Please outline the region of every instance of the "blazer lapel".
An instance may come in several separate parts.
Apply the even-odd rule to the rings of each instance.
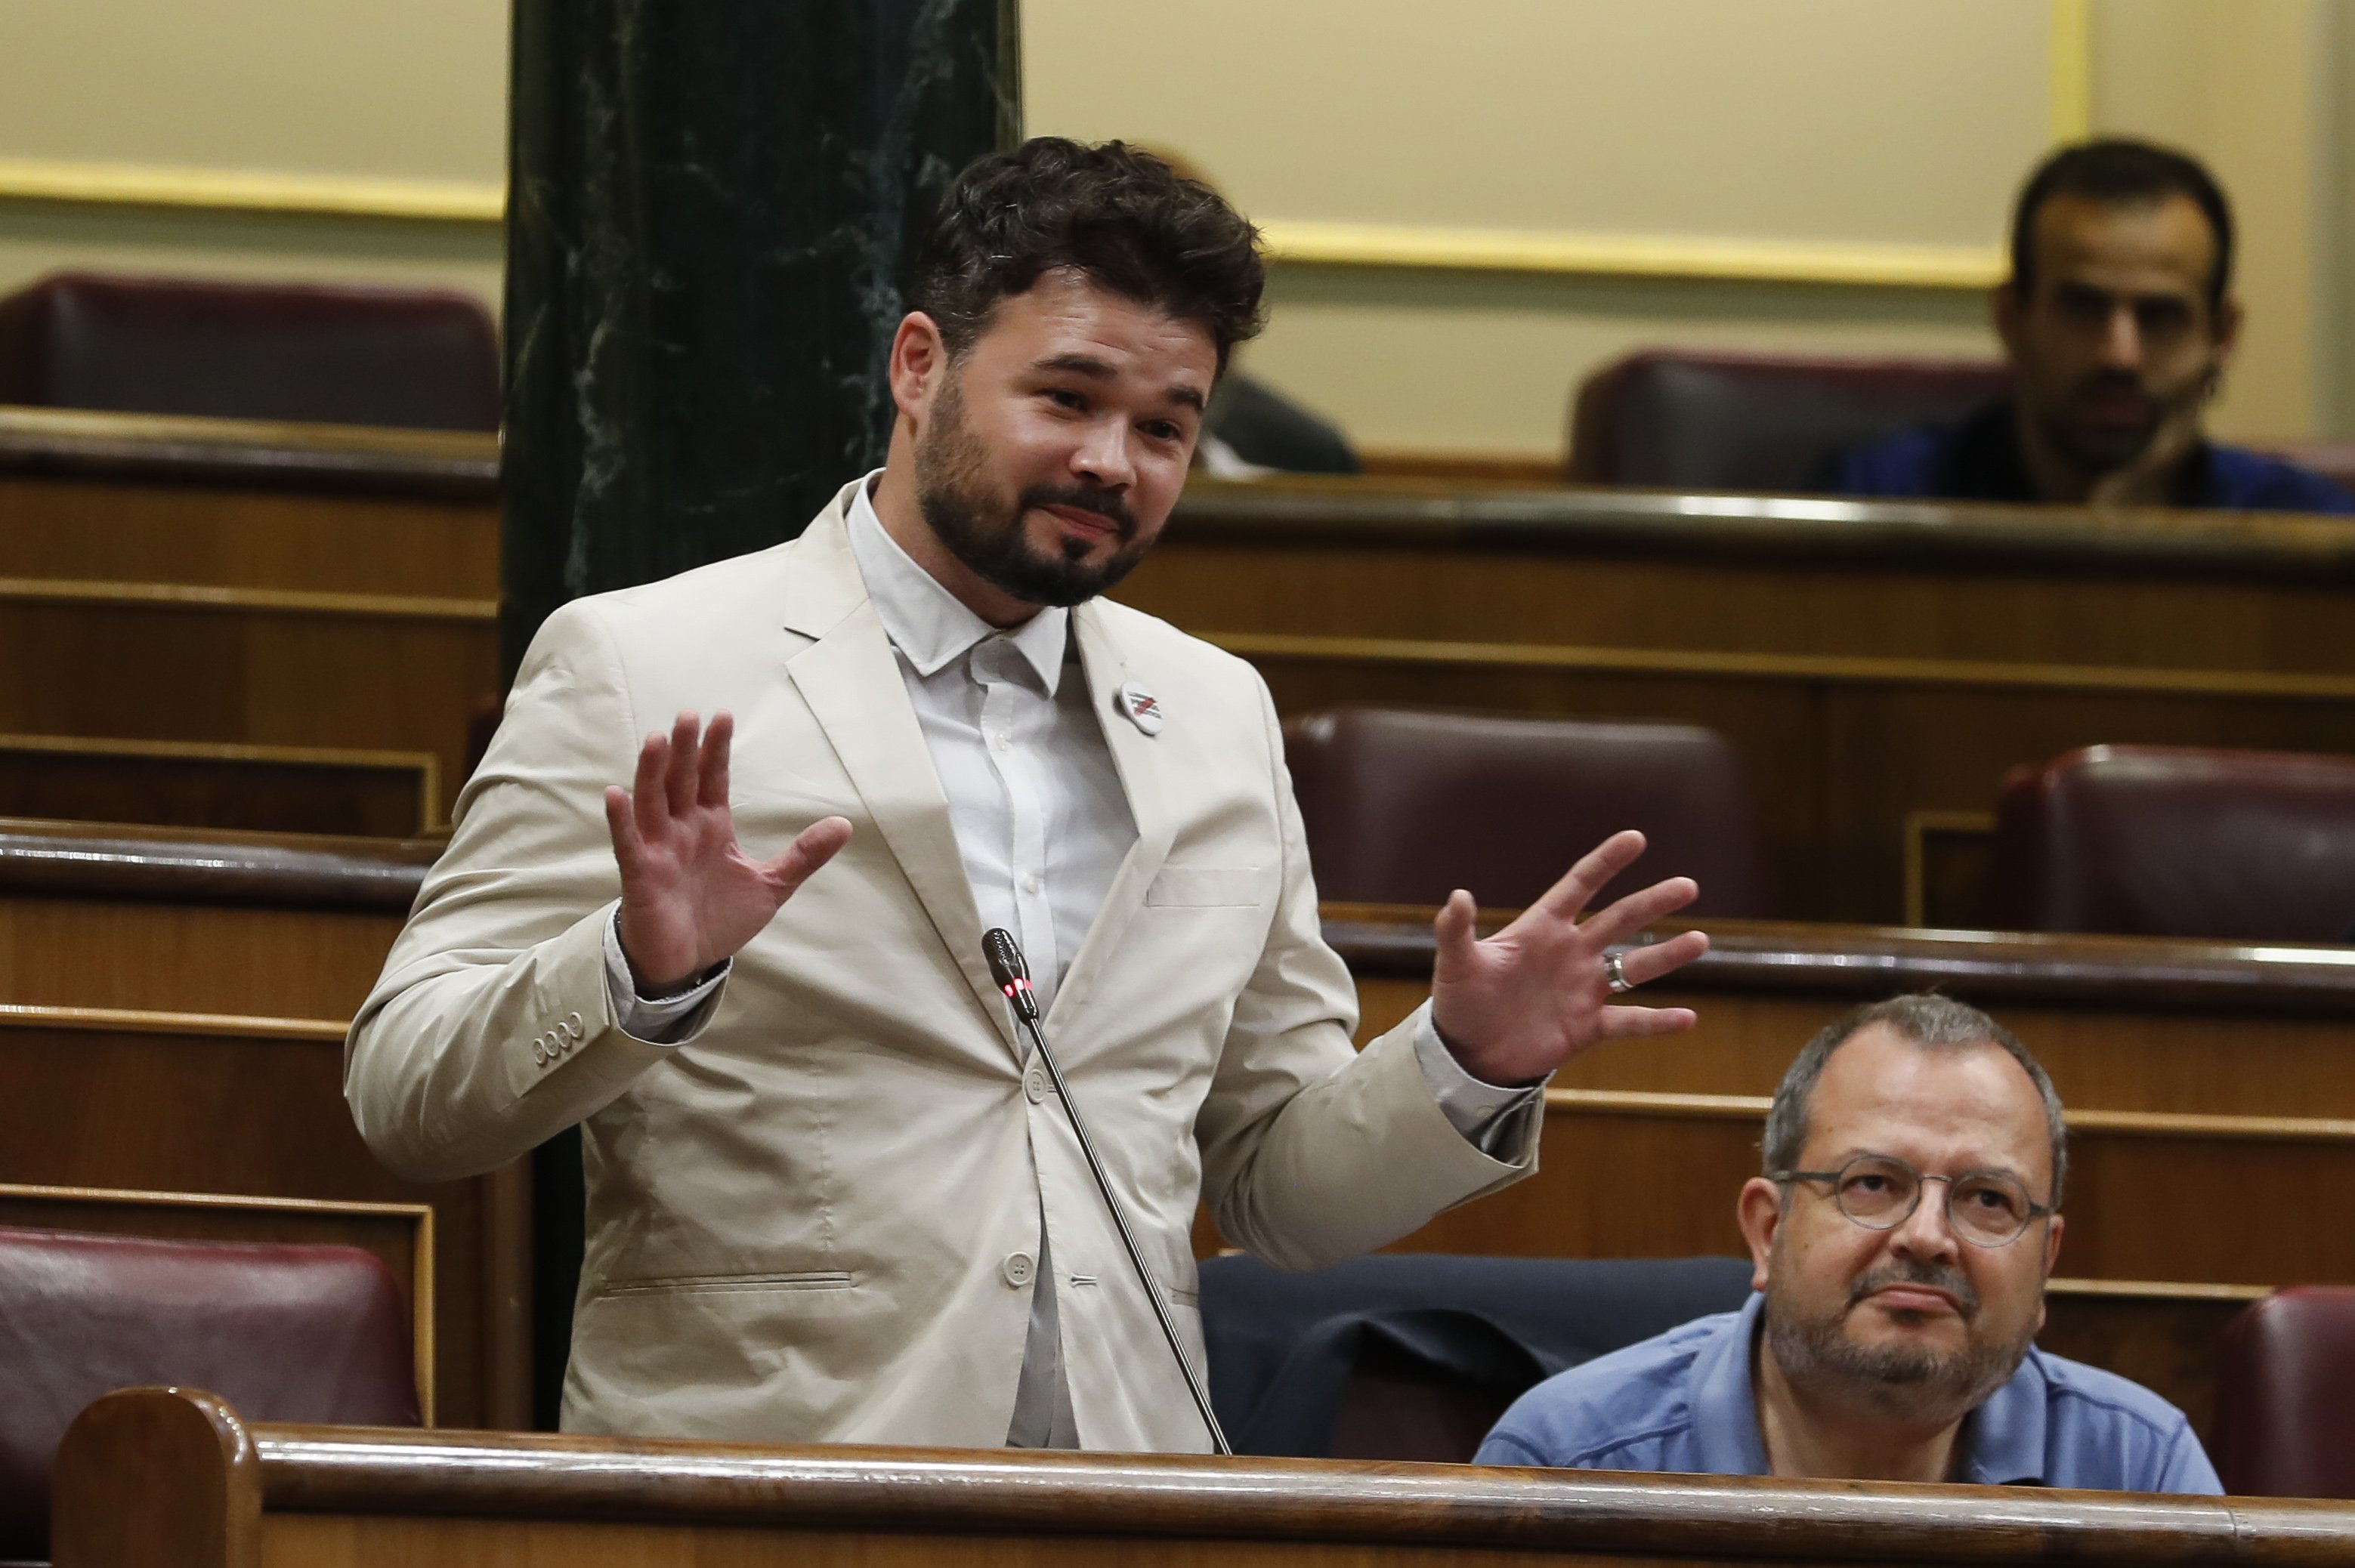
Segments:
[[[850,776],[874,823],[994,1027],[1011,1047],[1015,1043],[1011,1019],[982,957],[980,923],[941,786],[889,641],[857,570],[838,499],[806,532],[786,597],[786,628],[817,640],[787,661],[786,670]]]
[[[1127,799],[1137,836],[1115,874],[1096,917],[1066,972],[1050,1012],[1050,1023],[1065,1017],[1082,1005],[1101,969],[1116,951],[1170,849],[1176,827],[1168,788],[1168,761],[1184,747],[1182,718],[1151,737],[1123,715],[1116,705],[1116,694],[1133,677],[1124,654],[1106,630],[1098,606],[1092,602],[1074,608],[1071,622],[1090,690],[1090,704],[1103,729]]]

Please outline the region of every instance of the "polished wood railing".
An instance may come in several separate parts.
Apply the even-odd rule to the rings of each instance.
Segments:
[[[859,1564],[866,1568],[1130,1561],[1188,1568],[1241,1564],[1649,1563],[2355,1563],[2355,1506],[2328,1502],[1336,1462],[1009,1451],[750,1447],[698,1443],[248,1425],[208,1394],[149,1389],[109,1395],[77,1420],[59,1457],[54,1528],[57,1568],[246,1568],[296,1561],[325,1568],[506,1562]]]

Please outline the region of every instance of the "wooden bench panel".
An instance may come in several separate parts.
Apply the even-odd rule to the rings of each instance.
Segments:
[[[1745,759],[1787,914],[1799,918],[1893,923],[1905,917],[1907,821],[1921,813],[1989,810],[2005,768],[2102,741],[2355,751],[2355,650],[2340,633],[2355,597],[2355,542],[2328,520],[2158,512],[2105,515],[2071,510],[1583,490],[1502,493],[1399,482],[1284,482],[1193,485],[1158,546],[1117,597],[1254,662],[1285,715],[1337,703],[1416,704],[1575,717],[1676,720],[1720,729]]]
[[[440,843],[436,841],[347,839],[0,820],[0,1002],[347,1021],[371,988]]]
[[[436,758],[442,789],[436,817],[445,817],[465,770],[468,720],[477,703],[498,689],[496,611],[491,602],[363,599],[358,596],[266,597],[258,590],[191,589],[174,585],[37,585],[17,579],[0,583],[0,731],[52,736],[428,753]]]
[[[1713,1095],[1770,1095],[1806,1039],[1858,1005],[1910,991],[1937,991],[1984,1008],[2036,1052],[2071,1108],[2355,1118],[2355,951],[2343,948],[1712,920],[1710,954],[1641,991],[1638,1002],[1695,1009],[1699,1024],[1686,1035],[1609,1044],[1566,1065],[1553,1080],[1557,1087]],[[1432,944],[1428,911],[1335,905],[1326,907],[1326,929],[1357,976],[1361,1042],[1391,1026],[1428,998]],[[1483,916],[1491,928],[1510,916],[1498,911]]]
[[[2355,1184],[2355,1122],[2073,1111],[2062,1273],[2080,1278],[2250,1285],[2355,1284],[2355,1230],[2316,1220]],[[1527,1181],[1441,1215],[1395,1245],[1401,1251],[1599,1258],[1745,1253],[1734,1215],[1737,1192],[1760,1168],[1759,1142],[1766,1105],[1763,1098],[1549,1091],[1540,1171]]]
[[[218,743],[97,739],[0,734],[0,818],[63,819],[99,822],[398,838],[413,837],[439,822],[442,799],[440,761],[431,754],[239,746]]]
[[[516,1167],[466,1181],[419,1185],[385,1171],[362,1143],[342,1098],[341,1022],[15,1008],[0,1009],[0,1183],[426,1205],[433,1212],[437,1386],[442,1420],[464,1425],[523,1425],[527,1414],[523,1321],[528,1300],[526,1187]]]

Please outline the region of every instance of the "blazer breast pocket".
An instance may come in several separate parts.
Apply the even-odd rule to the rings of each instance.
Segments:
[[[1164,865],[1148,886],[1145,901],[1148,906],[1173,907],[1205,906],[1258,906],[1273,900],[1277,878],[1273,867],[1204,867]]]

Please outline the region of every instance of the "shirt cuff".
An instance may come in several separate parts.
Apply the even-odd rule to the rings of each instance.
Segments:
[[[1464,1137],[1487,1154],[1510,1143],[1521,1122],[1520,1113],[1539,1101],[1544,1084],[1508,1087],[1490,1085],[1469,1073],[1442,1041],[1433,1021],[1431,1002],[1425,1001],[1413,1017],[1413,1049],[1424,1083],[1447,1120]]]
[[[616,1022],[626,1033],[645,1043],[666,1047],[683,1044],[698,1032],[704,1021],[701,1013],[732,968],[732,959],[724,961],[702,981],[678,995],[649,1000],[639,995],[619,940],[617,907],[605,927],[603,945],[609,997]]]

